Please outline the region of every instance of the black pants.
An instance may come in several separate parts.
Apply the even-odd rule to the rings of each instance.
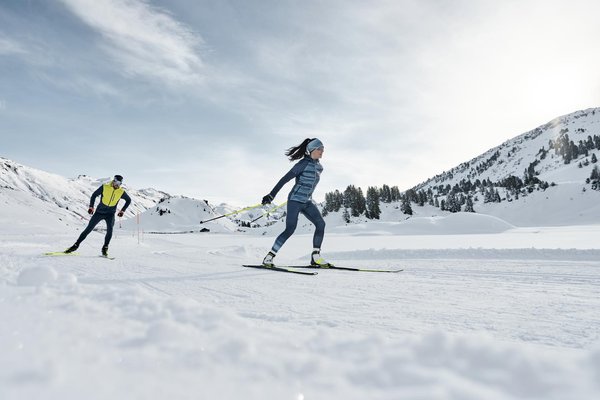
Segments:
[[[313,237],[313,248],[321,248],[322,243],[324,238],[325,222],[320,212],[315,204],[311,201],[304,203],[290,200],[287,204],[286,229],[277,237],[275,242],[272,247],[272,252],[277,252],[294,232],[297,226],[299,214],[302,213],[310,222],[314,224],[316,228]]]
[[[82,232],[76,242],[77,245],[81,244],[92,230],[93,230],[100,221],[104,220],[106,221],[107,229],[104,244],[104,246],[108,246],[111,239],[112,238],[113,228],[115,221],[115,213],[103,214],[95,213],[91,218],[89,223],[85,230]]]

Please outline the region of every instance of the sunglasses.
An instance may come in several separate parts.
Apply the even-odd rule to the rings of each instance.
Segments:
[[[118,186],[116,187],[120,187],[122,184],[122,182],[114,180],[113,181],[113,185]]]

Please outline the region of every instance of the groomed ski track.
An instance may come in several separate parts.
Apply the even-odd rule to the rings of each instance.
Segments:
[[[405,268],[401,274],[358,274],[351,271],[319,270],[319,276],[309,277],[241,267],[242,263],[260,260],[264,252],[255,238],[226,236],[178,235],[174,237],[148,235],[141,246],[116,242],[111,248],[113,254],[120,256],[111,262],[86,258],[82,266],[81,257],[45,259],[45,263],[60,271],[73,273],[81,283],[100,287],[108,285],[149,290],[161,296],[183,296],[205,304],[219,304],[252,319],[276,320],[303,329],[325,325],[342,333],[350,331],[381,334],[388,337],[403,333],[415,334],[438,329],[447,332],[484,331],[501,340],[533,342],[552,346],[582,348],[597,338],[600,318],[590,310],[600,309],[600,269],[598,262],[584,259],[596,256],[585,251],[571,252],[573,260],[511,259],[513,252],[506,250],[505,259],[496,251],[497,259],[488,259],[483,249],[481,259],[474,258],[477,250],[469,250],[469,258],[439,258],[439,251],[420,250],[416,252],[422,258],[404,259],[383,258],[365,259],[359,250],[353,265],[360,267]],[[95,253],[95,248],[86,242],[79,254]],[[342,258],[349,259],[353,252],[343,252]],[[539,252],[532,250],[533,258]]]
[[[109,262],[98,257],[103,235],[95,233],[78,249],[79,257],[49,257],[42,254],[72,242],[73,233],[49,235],[4,235],[0,247],[0,350],[3,354],[0,372],[0,398],[7,399],[160,399],[166,397],[181,399],[212,398],[231,400],[295,399],[453,399],[596,399],[600,389],[596,379],[600,370],[600,316],[600,249],[536,249],[500,247],[493,249],[400,249],[403,237],[328,237],[327,258],[360,267],[405,268],[401,274],[385,274],[322,270],[315,277],[246,268],[240,264],[262,260],[273,238],[236,235],[147,235],[139,245],[134,234],[119,234],[109,248],[116,259]],[[282,263],[307,262],[311,236],[295,234],[276,258]],[[502,237],[493,235],[480,239],[495,242]]]

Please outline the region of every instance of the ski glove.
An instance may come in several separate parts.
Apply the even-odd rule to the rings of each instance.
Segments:
[[[262,200],[262,205],[269,204],[273,201],[273,195],[272,197],[269,193],[268,195],[264,196]]]
[[[122,210],[120,211],[119,211],[117,215],[119,216],[117,217],[123,217],[124,213]]]
[[[88,215],[89,213],[90,215],[94,213],[94,209],[93,207],[89,207],[88,211]]]

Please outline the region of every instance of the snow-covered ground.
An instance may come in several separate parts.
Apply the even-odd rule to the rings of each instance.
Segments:
[[[600,225],[517,228],[495,217],[459,214],[448,217],[423,217],[406,224],[386,222],[331,227],[326,236],[323,256],[338,264],[375,268],[404,267],[400,274],[365,273],[324,270],[314,277],[242,268],[241,263],[259,262],[272,244],[275,232],[151,235],[117,229],[110,249],[115,261],[98,258],[103,233],[92,233],[75,256],[47,257],[43,252],[65,249],[80,233],[72,227],[45,224],[42,231],[32,224],[0,224],[0,399],[291,399],[598,399],[600,388]],[[312,235],[301,233],[292,237],[276,258],[279,263],[307,261]]]

